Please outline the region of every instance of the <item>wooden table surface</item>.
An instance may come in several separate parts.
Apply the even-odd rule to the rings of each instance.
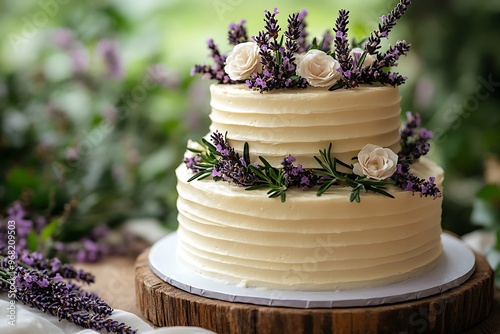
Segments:
[[[96,293],[108,302],[112,307],[136,314],[144,320],[149,323],[142,315],[136,304],[135,289],[135,271],[134,269],[135,259],[128,257],[108,257],[103,261],[93,264],[81,264],[76,266],[89,271],[96,276],[96,282],[87,289]],[[497,288],[492,312],[487,319],[477,326],[464,332],[467,334],[500,333],[500,288]]]

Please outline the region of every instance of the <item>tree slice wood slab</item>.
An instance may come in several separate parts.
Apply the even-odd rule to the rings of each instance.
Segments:
[[[320,309],[301,309],[263,306],[214,300],[191,294],[174,287],[163,281],[150,270],[148,259],[149,248],[137,258],[135,266],[136,297],[139,308],[145,317],[157,326],[196,326],[205,328],[220,334],[247,333],[309,333],[313,334],[328,333],[385,333],[396,334],[419,333],[459,333],[476,325],[486,318],[492,310],[494,294],[494,275],[485,258],[476,253],[476,270],[469,280],[457,287],[441,294],[409,302],[371,307]],[[500,330],[500,323],[496,328]]]

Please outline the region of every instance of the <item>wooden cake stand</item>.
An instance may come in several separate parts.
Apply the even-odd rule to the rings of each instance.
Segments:
[[[418,333],[459,333],[477,324],[487,317],[491,311],[494,293],[494,275],[485,258],[476,254],[476,270],[467,281],[459,286],[440,294],[417,300],[394,304],[368,307],[303,309],[296,308],[273,307],[223,301],[201,297],[176,288],[163,281],[151,271],[148,259],[149,248],[136,259],[136,294],[138,306],[145,317],[157,326],[197,326],[211,330],[219,334],[248,333],[385,333],[397,334]]]

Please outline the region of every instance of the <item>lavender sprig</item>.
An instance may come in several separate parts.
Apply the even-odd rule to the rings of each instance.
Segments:
[[[344,88],[348,89],[358,87],[361,81],[361,74],[358,67],[358,63],[357,59],[352,57],[350,53],[350,46],[348,40],[348,26],[349,11],[340,10],[335,26],[334,30],[336,34],[334,39],[335,49],[335,55],[340,66],[339,71],[342,75],[342,79],[332,86],[329,90],[335,90],[340,88]]]
[[[240,43],[246,42],[248,41],[248,37],[247,32],[245,25],[246,21],[245,20],[241,20],[239,24],[233,23],[229,25],[228,38],[229,44],[232,45],[236,45]]]
[[[307,39],[308,35],[307,26],[305,19],[308,13],[306,10],[302,10],[299,14],[298,19],[300,23],[298,27],[298,31],[300,32],[300,36],[297,40],[297,42],[299,46],[298,53],[302,53],[306,52],[309,46]]]
[[[410,173],[410,165],[417,161],[421,157],[427,154],[430,148],[429,142],[433,135],[431,131],[420,127],[421,123],[421,119],[419,115],[414,115],[410,112],[406,113],[407,120],[401,130],[401,150],[398,154],[399,161],[396,172],[392,177],[396,184],[398,186],[404,190],[415,192],[425,197],[431,196],[435,199],[442,196],[440,189],[436,186],[434,177],[430,177],[428,180],[422,179]]]
[[[36,252],[32,252],[24,251],[20,253],[19,259],[23,262],[22,263],[34,269],[44,271],[45,275],[51,278],[58,277],[69,279],[73,279],[90,284],[95,282],[95,277],[89,273],[81,269],[77,270],[71,265],[62,263],[62,261],[58,258],[48,259],[43,257],[42,253]]]
[[[216,80],[220,83],[227,84],[233,84],[237,82],[231,80],[229,76],[225,73],[224,69],[224,65],[226,60],[226,55],[220,53],[218,46],[214,43],[213,39],[209,39],[207,42],[208,47],[210,51],[209,57],[213,59],[214,63],[212,66],[206,65],[196,65],[192,68],[191,73],[193,75],[196,73],[202,74],[202,78]]]
[[[336,58],[339,63],[341,68],[344,72],[352,69],[351,58],[350,53],[349,55],[350,48],[348,40],[348,29],[347,25],[349,24],[349,11],[341,9],[337,18],[334,29],[335,33],[334,43],[335,47],[335,54]]]
[[[278,12],[276,8],[273,12],[265,11],[265,30],[261,31],[254,39],[260,49],[261,62],[263,69],[262,73],[254,73],[249,80],[246,81],[246,85],[251,89],[256,89],[262,92],[274,89],[291,88],[305,88],[309,85],[305,79],[295,75],[295,54],[300,48],[299,40],[301,37],[301,26],[303,25],[300,14],[293,14],[289,16],[287,30],[281,38],[279,33],[281,29],[276,18]]]
[[[405,83],[408,78],[397,73],[384,71],[384,68],[397,66],[397,62],[401,56],[406,56],[406,55],[410,49],[410,45],[405,42],[407,41],[397,41],[396,46],[390,46],[386,53],[383,54],[377,53],[377,57],[375,61],[372,65],[361,69],[361,76],[360,78],[362,83],[366,83],[379,82],[383,84],[387,84],[393,86],[398,86]]]
[[[433,136],[432,132],[424,128],[420,128],[421,120],[420,115],[414,115],[410,112],[406,112],[407,121],[403,126],[401,132],[401,150],[398,155],[400,160],[410,163],[410,164],[416,161],[422,156],[426,155],[430,149],[430,144],[429,142]]]
[[[7,225],[8,227],[7,221],[14,221],[16,230],[16,249],[19,251],[28,249],[27,240],[28,235],[33,228],[37,227],[35,223],[29,216],[27,211],[22,206],[21,202],[15,201],[7,210],[7,215],[3,221],[0,218],[0,248],[7,247],[8,236]]]
[[[281,163],[284,173],[284,177],[288,179],[288,183],[290,187],[296,187],[305,190],[309,189],[323,182],[322,177],[315,174],[310,170],[303,168],[301,164],[294,166],[293,164],[296,160],[296,158],[290,155],[284,159]]]
[[[366,45],[366,51],[370,54],[377,54],[380,47],[380,43],[382,38],[388,38],[390,32],[395,25],[397,20],[401,18],[406,11],[408,7],[411,3],[411,0],[400,0],[397,6],[386,16],[381,16],[382,23],[378,25],[378,30],[372,32],[370,36]]]
[[[76,270],[70,265],[64,264],[58,259],[45,259],[38,252],[30,253],[26,252],[17,257],[9,252],[7,248],[1,248],[0,253],[0,289],[19,301],[29,306],[58,317],[60,321],[64,319],[82,327],[97,330],[105,329],[109,332],[118,333],[136,333],[137,331],[129,326],[109,318],[113,310],[107,303],[96,295],[85,291],[73,281],[80,281],[91,284],[95,278],[89,273],[80,270]]]
[[[426,197],[431,196],[436,199],[442,196],[440,189],[436,186],[434,177],[430,177],[428,180],[422,179],[410,173],[410,163],[399,163],[397,167],[396,173],[392,176],[392,180],[394,180],[396,185],[404,190],[419,193],[422,198],[422,196]]]

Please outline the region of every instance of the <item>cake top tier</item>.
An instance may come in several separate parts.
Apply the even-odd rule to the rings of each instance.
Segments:
[[[379,83],[383,85],[399,86],[406,81],[406,77],[388,69],[395,67],[400,57],[406,55],[411,47],[404,41],[397,41],[394,46],[389,46],[385,52],[381,52],[381,40],[388,37],[397,20],[405,13],[411,1],[401,0],[388,15],[382,17],[378,29],[372,32],[369,37],[359,42],[349,42],[348,35],[349,11],[340,10],[332,31],[328,30],[320,40],[316,39],[309,40],[305,21],[306,11],[292,14],[288,17],[286,30],[282,30],[277,19],[278,12],[276,7],[273,12],[265,11],[264,29],[254,36],[248,37],[244,21],[229,26],[228,39],[233,48],[228,54],[222,54],[212,39],[207,41],[214,63],[213,65],[197,65],[192,69],[192,73],[199,73],[204,78],[217,80],[220,84],[234,84],[243,83],[249,88],[262,92],[280,89],[319,87],[330,90],[355,88],[363,84]]]

